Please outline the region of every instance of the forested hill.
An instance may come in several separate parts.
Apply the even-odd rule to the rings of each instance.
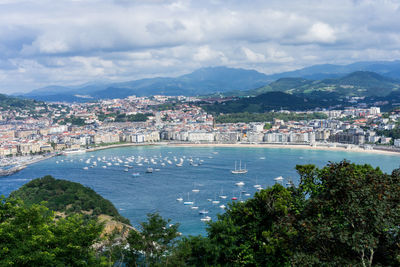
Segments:
[[[273,110],[294,110],[292,111],[301,110],[309,110],[331,106],[338,103],[335,99],[322,99],[315,100],[310,98],[279,92],[270,92],[262,94],[255,97],[247,97],[228,101],[221,103],[207,104],[201,105],[207,112],[218,113],[236,113],[240,112],[261,113]]]
[[[314,80],[297,77],[285,77],[277,80],[262,87],[246,91],[233,91],[222,94],[225,96],[253,96],[265,93],[278,91],[296,95],[305,95],[311,97],[332,94],[338,97],[358,96],[362,97],[367,96],[386,96],[393,92],[396,92],[400,90],[400,81],[392,78],[386,77],[374,72],[364,71],[357,71],[335,78],[330,78],[319,80]]]
[[[20,198],[26,205],[39,204],[44,201],[46,201],[45,205],[51,210],[68,214],[73,213],[82,213],[95,215],[106,214],[121,222],[129,224],[129,220],[121,216],[115,207],[110,201],[105,199],[90,188],[74,182],[64,180],[56,179],[51,176],[46,176],[42,178],[35,179],[24,185],[20,188],[10,194],[10,198]]]
[[[11,97],[3,94],[0,94],[0,107],[3,108],[8,109],[12,108],[31,109],[39,105],[44,105],[44,103],[37,101],[29,99],[23,99],[15,97]]]

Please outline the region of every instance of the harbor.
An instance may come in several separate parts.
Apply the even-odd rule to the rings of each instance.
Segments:
[[[367,163],[375,167],[379,166],[384,172],[390,172],[399,166],[399,154],[383,154],[379,156],[379,162],[376,161],[376,154],[355,152],[349,149],[334,150],[294,149],[274,147],[250,147],[250,145],[212,146],[201,146],[153,145],[149,146],[130,146],[57,156],[43,161],[44,157],[25,158],[25,162],[38,161],[9,176],[0,177],[0,194],[7,195],[32,179],[49,175],[58,178],[80,183],[93,189],[114,204],[122,215],[131,220],[133,226],[138,227],[139,223],[146,220],[146,214],[150,212],[159,212],[164,218],[170,218],[172,223],[181,223],[180,230],[184,235],[205,234],[207,220],[213,221],[233,202],[245,201],[261,190],[278,183],[285,187],[298,185],[299,179],[295,168],[297,164],[315,164],[320,167],[325,166],[330,161],[337,162],[345,158],[356,163]],[[247,174],[233,174],[236,160],[236,169],[247,169]],[[148,172],[148,167],[154,171]]]

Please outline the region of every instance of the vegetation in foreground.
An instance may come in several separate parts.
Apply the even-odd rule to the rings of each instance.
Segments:
[[[43,263],[51,262],[53,266],[57,263],[64,265],[108,265],[125,263],[129,266],[400,266],[400,169],[395,170],[390,174],[385,174],[378,168],[374,169],[369,165],[358,165],[345,161],[337,163],[330,163],[320,170],[313,165],[300,165],[296,167],[301,179],[298,187],[284,187],[278,184],[259,192],[252,198],[243,203],[234,203],[214,222],[210,222],[207,229],[207,236],[193,236],[178,238],[178,225],[172,225],[157,214],[149,214],[148,222],[141,223],[141,231],[130,231],[128,237],[118,243],[111,243],[101,251],[95,251],[92,245],[97,241],[99,231],[95,223],[89,224],[91,228],[76,232],[65,231],[65,226],[70,225],[77,227],[89,227],[74,214],[75,221],[55,220],[49,214],[49,210],[39,205],[26,206],[17,200],[9,199],[2,199],[0,207],[0,265],[7,265],[18,260],[25,265],[36,266]],[[72,253],[72,257],[64,258],[68,253]],[[73,259],[79,264],[71,263]],[[82,239],[87,243],[81,244]],[[65,243],[56,243],[60,240]]]
[[[17,198],[22,200],[26,205],[39,204],[45,201],[45,206],[51,210],[54,211],[67,214],[76,213],[80,213],[97,216],[101,214],[108,215],[121,222],[129,224],[129,220],[121,216],[115,207],[110,201],[105,199],[90,188],[74,182],[54,178],[48,175],[41,178],[35,179],[29,182],[10,194],[10,198]]]

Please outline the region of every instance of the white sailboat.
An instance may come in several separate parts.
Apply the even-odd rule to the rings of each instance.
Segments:
[[[195,203],[192,201],[190,201],[189,196],[189,192],[188,194],[188,200],[184,202],[184,205],[192,205]]]
[[[219,198],[224,199],[228,198],[226,197],[228,196],[224,195],[223,190],[223,188],[221,188],[221,192],[219,196]]]
[[[245,174],[249,171],[246,169],[246,165],[244,169],[242,169],[241,165],[241,160],[240,163],[239,169],[237,169],[237,163],[235,160],[235,170],[232,170],[231,173],[234,174]]]

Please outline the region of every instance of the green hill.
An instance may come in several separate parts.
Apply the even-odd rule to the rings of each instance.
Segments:
[[[240,112],[257,113],[262,113],[273,110],[280,110],[280,109],[296,111],[297,110],[309,110],[336,105],[338,102],[334,99],[320,99],[316,100],[302,96],[298,96],[282,92],[273,91],[258,95],[255,97],[246,97],[232,100],[221,103],[207,104],[202,105],[202,108],[208,112],[217,113],[236,113]]]
[[[400,89],[400,82],[391,78],[388,78],[376,73],[367,71],[357,71],[339,78],[334,78],[319,80],[309,80],[301,78],[282,78],[261,88],[247,91],[248,95],[257,95],[267,92],[278,91],[297,95],[302,94],[306,95],[334,93],[343,97],[348,96],[385,96]],[[242,95],[246,93],[242,91]]]
[[[0,94],[0,106],[1,108],[10,109],[10,108],[15,109],[19,108],[22,109],[31,109],[38,105],[44,105],[42,104],[44,103],[29,99],[23,99],[15,97],[11,97],[3,94]]]
[[[45,205],[51,210],[67,214],[74,213],[82,213],[96,215],[96,216],[102,214],[111,216],[121,222],[129,224],[129,220],[121,216],[111,202],[105,199],[90,188],[74,182],[64,180],[56,179],[51,176],[46,176],[42,178],[35,179],[24,185],[20,188],[10,194],[10,198],[19,198],[23,200],[25,204],[29,205],[36,204],[46,201]]]

